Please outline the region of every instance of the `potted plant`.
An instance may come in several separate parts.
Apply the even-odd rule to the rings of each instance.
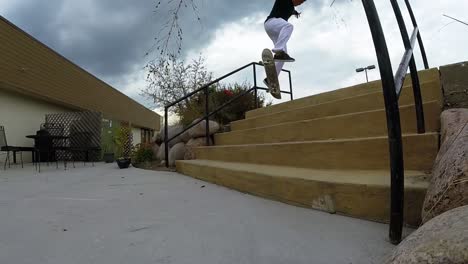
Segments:
[[[131,162],[131,158],[130,157],[132,149],[132,132],[130,127],[126,126],[121,126],[117,133],[116,138],[115,136],[115,141],[117,149],[117,153],[119,158],[116,160],[119,167],[119,168],[123,169],[124,168],[128,168]]]
[[[113,163],[115,159],[115,156],[113,151],[111,151],[111,147],[110,146],[106,144],[104,147],[103,159],[105,162],[106,163]]]

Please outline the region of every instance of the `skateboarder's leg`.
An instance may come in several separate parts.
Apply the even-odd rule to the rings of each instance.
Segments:
[[[277,39],[275,43],[275,47],[272,50],[272,52],[277,53],[275,52],[282,51],[287,52],[286,46],[292,34],[293,30],[293,25],[285,21],[286,23],[282,25],[282,27],[280,31]]]
[[[265,22],[265,30],[268,35],[274,44],[273,52],[284,51],[287,55],[287,43],[293,31],[293,25],[283,19],[279,18],[272,18]],[[277,70],[277,74],[279,75],[284,65],[284,61],[276,61],[275,63]]]
[[[274,52],[282,51],[286,52],[286,45],[292,34],[293,30],[293,25],[283,19],[279,18],[272,18],[265,22],[265,30],[270,38],[274,44],[274,48],[271,50]]]
[[[275,61],[276,71],[277,69],[277,75],[279,76],[283,68],[285,62],[283,61]],[[285,45],[284,48],[286,50],[284,50],[287,54],[287,48]]]

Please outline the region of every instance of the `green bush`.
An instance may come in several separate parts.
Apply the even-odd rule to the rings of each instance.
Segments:
[[[255,109],[255,95],[253,91],[246,94],[230,104],[212,116],[210,119],[216,121],[221,125],[226,125],[237,120],[244,119],[247,111]],[[211,112],[251,88],[246,83],[242,84],[235,84],[213,86],[209,88],[209,111]],[[181,122],[185,126],[189,125],[192,121],[205,115],[205,104],[206,98],[204,93],[200,92],[189,99],[185,103],[185,107],[178,112]],[[258,99],[258,106],[261,107],[265,106],[265,100],[264,96],[259,94],[257,97]]]
[[[152,156],[154,156],[152,148],[150,144],[137,144],[134,148],[132,155],[132,162],[136,163],[140,163],[150,161],[151,161],[155,158]]]

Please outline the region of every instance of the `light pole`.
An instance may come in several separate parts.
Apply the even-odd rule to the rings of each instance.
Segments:
[[[375,65],[372,65],[368,66],[364,68],[360,68],[356,69],[356,72],[359,72],[357,73],[365,71],[366,75],[366,80],[368,83],[368,76],[367,71],[370,70],[375,69]]]

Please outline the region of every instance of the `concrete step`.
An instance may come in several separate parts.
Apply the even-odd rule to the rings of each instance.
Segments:
[[[386,114],[385,109],[357,113],[334,116],[315,119],[298,121],[283,123],[276,125],[243,130],[236,130],[232,132],[217,134],[215,136],[215,145],[231,145],[254,144],[319,140],[330,139],[338,139],[367,137],[384,136],[388,133],[387,129]],[[437,132],[440,128],[440,114],[441,110],[437,100],[423,104],[425,117],[426,132]],[[417,125],[414,105],[400,106],[401,127],[403,133],[417,133]]]
[[[220,185],[240,191],[293,205],[321,210],[373,221],[388,222],[389,218],[389,197],[390,173],[386,170],[367,170],[353,171],[300,169],[300,168],[225,162],[205,160],[193,160],[191,161],[177,161],[177,170],[181,173],[202,180]],[[405,223],[412,226],[419,226],[421,208],[428,184],[427,175],[419,171],[405,171],[405,207],[404,211]]]
[[[380,92],[382,97],[382,93],[381,80],[366,83],[353,86],[324,93],[298,99],[291,101],[253,110],[246,113],[246,117],[247,119],[269,114],[286,111],[318,104],[322,104],[328,102],[345,99],[346,98],[376,92]],[[441,101],[442,96],[439,73],[438,69],[434,68],[429,70],[420,71],[419,76],[423,91],[428,89],[424,84],[427,83],[436,83],[437,100]],[[403,97],[408,96],[404,94],[410,95],[412,99],[412,90],[411,79],[408,75],[404,83],[403,93]],[[430,100],[436,100],[436,98],[430,98]],[[424,97],[424,92],[422,92],[422,93]]]
[[[304,168],[327,169],[389,169],[389,157],[388,136],[381,137],[329,140],[258,144],[201,147],[194,149],[196,159],[213,160],[272,165],[299,167]],[[439,138],[438,133],[427,133],[425,134],[407,134],[403,136],[403,144],[405,164],[405,169],[414,170],[430,171],[438,149]]]
[[[383,96],[381,90],[354,96],[319,104],[311,104],[303,107],[290,109],[284,109],[278,112],[274,109],[270,107],[263,108],[263,115],[247,115],[248,119],[236,121],[231,123],[231,127],[233,131],[237,130],[241,130],[258,127],[269,126],[286,122],[315,119],[320,117],[333,116],[373,110],[384,109],[385,105]],[[440,84],[439,80],[422,84],[422,90],[423,102],[437,101],[442,107]],[[413,91],[407,88],[403,90],[399,102],[400,105],[407,105],[414,104]],[[270,108],[276,111],[265,111]]]

